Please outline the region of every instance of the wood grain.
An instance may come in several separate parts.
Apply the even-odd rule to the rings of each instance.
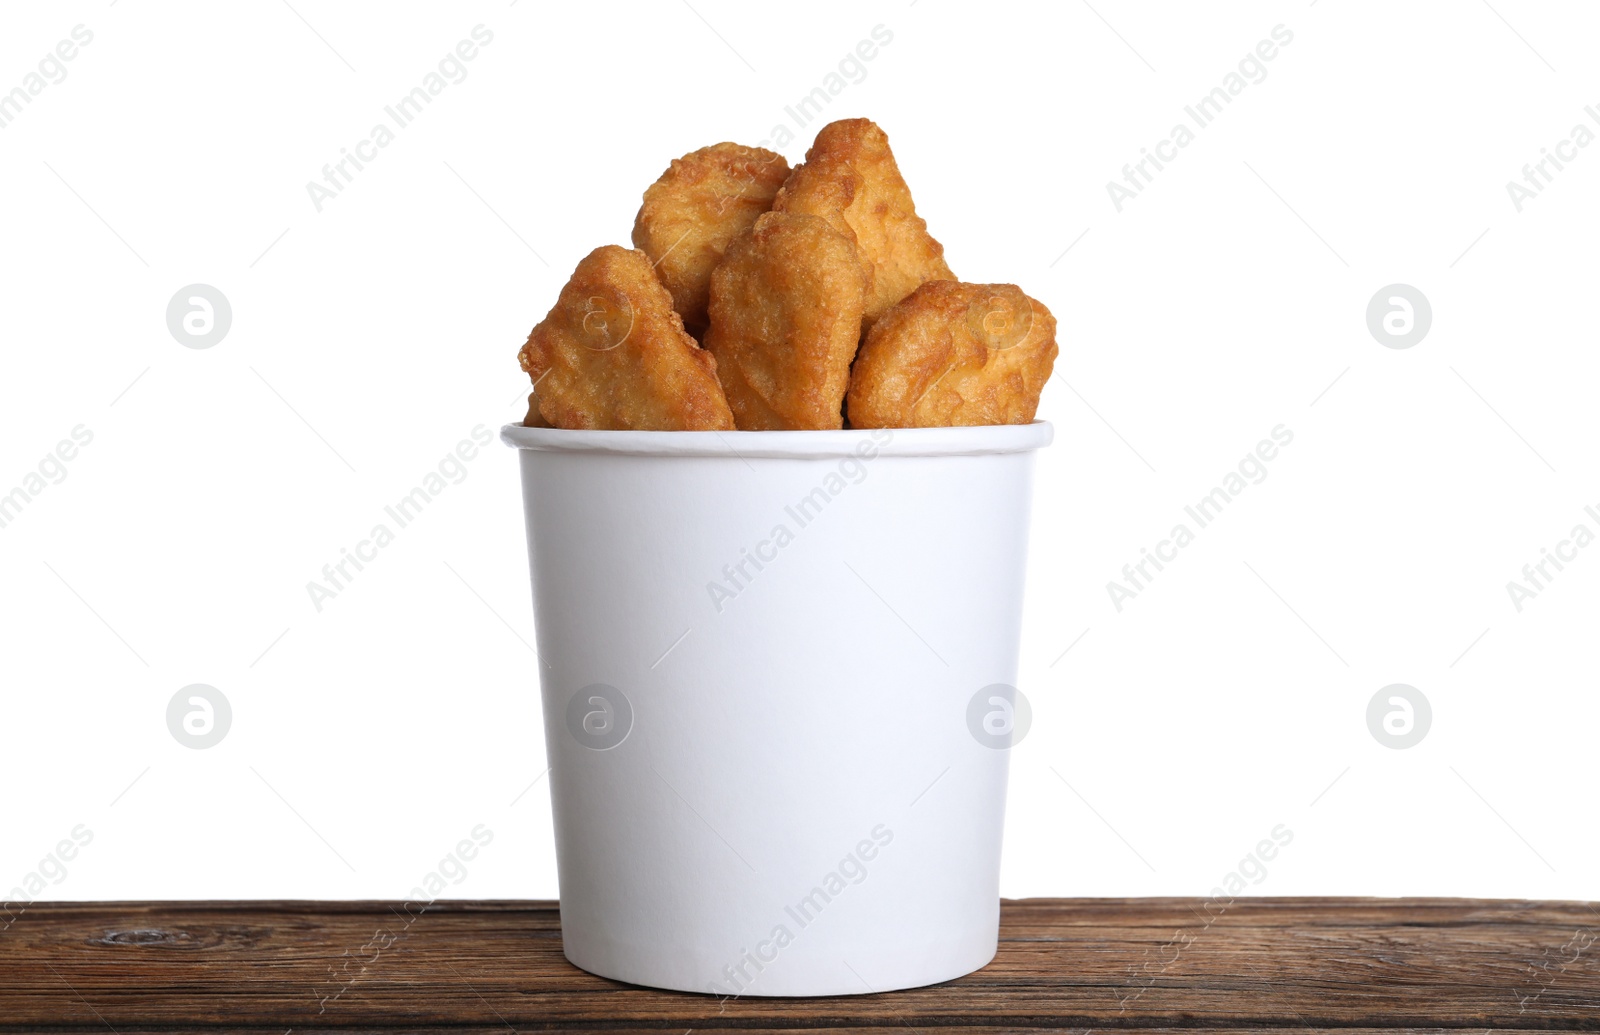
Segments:
[[[1447,1031],[1600,1030],[1600,911],[1587,903],[1414,899],[1242,899],[1209,918],[1201,899],[1005,901],[998,958],[979,973],[935,987],[873,996],[814,999],[730,999],[648,990],[592,977],[564,961],[554,902],[441,902],[421,912],[398,903],[251,902],[34,904],[0,931],[0,1031],[341,1031],[538,1030],[627,1032],[705,1030],[731,1032],[941,1030],[958,1033],[1064,1030],[1260,1032],[1286,1028],[1350,1032],[1419,1028]]]

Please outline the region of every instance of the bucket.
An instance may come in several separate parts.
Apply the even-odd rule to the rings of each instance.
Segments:
[[[597,976],[659,988],[725,995],[810,996],[868,993],[932,984],[972,972],[994,958],[999,930],[998,880],[1009,746],[1026,708],[1015,694],[1034,452],[1052,439],[1049,423],[1010,426],[783,432],[632,432],[503,427],[502,440],[519,450],[532,578],[565,957]]]

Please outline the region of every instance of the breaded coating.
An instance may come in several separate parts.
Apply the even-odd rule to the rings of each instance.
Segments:
[[[1056,321],[1047,308],[1011,284],[980,285],[931,280],[898,304],[875,324],[862,345],[853,368],[848,395],[848,412],[852,428],[918,427],[1020,424],[1031,422],[1058,351],[1055,339]]]
[[[767,211],[790,172],[786,159],[772,151],[725,142],[692,152],[673,162],[660,178],[645,191],[632,233],[633,244],[648,255],[689,331],[698,335],[706,328],[710,278],[729,244],[752,225],[758,216]]]
[[[863,328],[868,329],[882,314],[926,281],[956,279],[943,258],[943,246],[928,234],[925,221],[916,214],[911,194],[891,152],[886,134],[869,119],[833,121],[819,132],[802,165],[796,167],[774,200],[773,210],[800,212],[821,216],[851,237],[871,278]]]
[[[523,423],[525,427],[540,428],[549,428],[553,426],[545,419],[540,411],[537,392],[529,392],[528,407]]]
[[[712,276],[706,348],[716,357],[718,373],[738,427],[743,430],[821,430],[842,428],[841,408],[858,342],[867,285],[853,243],[821,217],[789,212],[760,215],[749,232],[734,242]]]
[[[556,428],[622,430],[733,430],[733,418],[716,376],[716,361],[687,335],[668,295],[643,252],[610,245],[597,248],[580,262],[546,318],[535,327],[519,354],[520,365],[533,381],[541,414]]]

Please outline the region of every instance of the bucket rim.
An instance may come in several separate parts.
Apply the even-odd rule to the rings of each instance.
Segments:
[[[631,431],[536,428],[517,423],[501,427],[501,442],[520,450],[653,456],[710,457],[730,459],[832,459],[864,455],[914,457],[966,456],[1030,452],[1051,444],[1054,428],[1048,421],[1036,420],[1028,424],[955,427],[797,431]]]

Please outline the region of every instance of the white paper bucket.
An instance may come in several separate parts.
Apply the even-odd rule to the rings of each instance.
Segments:
[[[938,983],[983,967],[997,949],[999,865],[1008,762],[1008,708],[1017,669],[1034,450],[1051,442],[1049,423],[1016,426],[810,432],[595,432],[505,426],[501,439],[520,450],[566,957],[591,973],[636,984],[705,993],[800,996],[863,993]]]

